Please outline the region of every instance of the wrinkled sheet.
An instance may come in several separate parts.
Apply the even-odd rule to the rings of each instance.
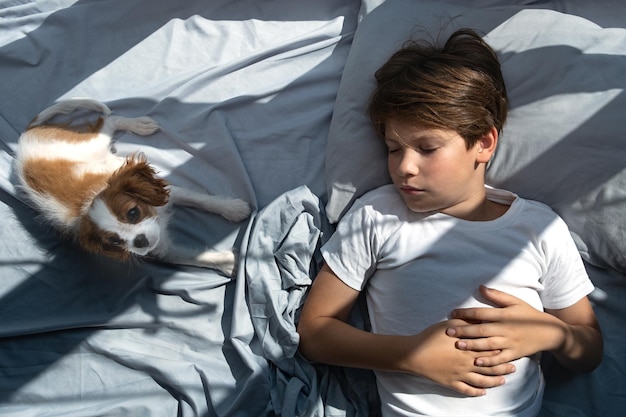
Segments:
[[[16,192],[12,164],[16,140],[33,116],[59,99],[80,96],[103,100],[117,115],[154,117],[163,129],[147,138],[118,134],[115,149],[121,156],[140,149],[168,182],[195,190],[241,198],[259,211],[285,192],[305,185],[316,195],[324,195],[324,146],[340,77],[358,19],[360,1],[326,0],[312,2],[256,1],[84,0],[0,0],[0,295],[0,416],[273,416],[298,397],[277,385],[272,364],[263,356],[244,295],[245,280],[241,274],[231,279],[211,270],[142,261],[120,264],[83,253],[42,223]],[[182,244],[220,249],[247,246],[244,237],[253,219],[234,225],[217,216],[179,207],[174,214],[171,229],[174,240]]]
[[[326,203],[325,145],[342,73],[359,20],[376,2],[325,0],[311,2],[222,0],[173,2],[168,0],[0,0],[0,301],[0,416],[152,416],[378,416],[375,386],[370,372],[311,364],[298,354],[295,326],[307,288],[320,265],[319,247],[332,231],[323,209]],[[175,241],[200,247],[239,248],[240,258],[237,275],[230,279],[210,270],[144,261],[122,264],[85,254],[44,225],[16,192],[12,163],[17,138],[34,115],[57,100],[76,96],[90,97],[106,102],[116,114],[130,116],[150,115],[161,124],[162,130],[144,139],[127,133],[117,137],[116,151],[122,155],[141,149],[166,180],[183,187],[246,199],[256,210],[248,221],[233,225],[218,217],[188,209],[176,209],[171,228]],[[626,309],[626,281],[622,275],[589,266],[597,291],[593,300],[606,337],[606,357],[598,371],[588,375],[572,374],[549,362],[543,416],[621,416],[626,406],[626,340],[622,331]],[[361,304],[351,320],[364,327]],[[609,5],[597,8],[599,14],[611,13]]]
[[[342,416],[348,415],[377,416],[378,402],[373,373],[359,370],[324,366],[306,361],[297,351],[299,338],[296,329],[300,309],[305,299],[307,290],[322,263],[319,248],[332,232],[321,207],[321,201],[307,187],[303,186],[286,193],[275,200],[257,215],[246,238],[247,246],[243,257],[246,283],[246,298],[261,353],[271,364],[270,371],[272,384],[270,390],[272,400],[281,405],[279,414],[287,416],[307,416],[311,415]],[[353,317],[353,324],[365,328],[362,316],[357,309]]]

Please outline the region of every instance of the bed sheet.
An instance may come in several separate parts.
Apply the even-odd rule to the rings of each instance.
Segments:
[[[154,117],[163,129],[148,138],[127,134],[117,136],[117,154],[125,155],[141,148],[166,181],[195,190],[245,199],[258,211],[289,190],[305,185],[313,195],[324,196],[324,146],[340,77],[358,19],[360,1],[326,0],[311,2],[284,0],[266,1],[73,0],[0,0],[0,327],[0,416],[260,416],[280,414],[307,397],[316,398],[306,410],[323,414],[317,392],[300,395],[289,386],[277,392],[271,364],[263,355],[262,345],[255,333],[246,297],[248,291],[241,267],[238,276],[230,279],[211,270],[141,261],[123,265],[83,253],[41,222],[16,191],[12,163],[16,140],[33,116],[59,99],[84,96],[106,102],[116,115]],[[171,228],[175,241],[200,247],[246,247],[247,232],[257,213],[247,222],[232,224],[216,216],[187,209],[176,209]]]
[[[378,416],[377,398],[372,373],[311,364],[298,355],[295,325],[306,291],[320,263],[318,248],[332,232],[327,211],[328,168],[325,164],[329,127],[340,85],[350,85],[356,74],[342,74],[358,27],[382,0],[265,1],[226,0],[173,2],[166,0],[0,0],[0,299],[0,415],[15,416],[350,416]],[[147,139],[128,134],[117,136],[117,153],[126,154],[140,148],[169,182],[198,190],[245,199],[256,209],[249,220],[236,225],[190,209],[178,209],[171,225],[175,240],[200,247],[239,248],[240,258],[237,275],[230,279],[210,270],[148,262],[120,264],[82,253],[41,222],[16,191],[11,165],[17,137],[35,114],[57,100],[78,95],[105,101],[116,114],[131,116],[150,115],[160,123],[163,129]],[[626,407],[626,339],[621,331],[626,313],[626,276],[587,264],[597,289],[592,298],[605,335],[606,357],[598,370],[588,375],[571,374],[546,360],[548,385],[542,416],[620,416]],[[607,2],[585,16],[606,26],[623,21]],[[480,0],[475,7],[498,7],[502,0]],[[366,326],[358,309],[352,318],[357,325]],[[574,9],[584,3],[574,0],[560,6]],[[350,163],[356,153],[337,154]],[[540,8],[551,2],[530,2]]]

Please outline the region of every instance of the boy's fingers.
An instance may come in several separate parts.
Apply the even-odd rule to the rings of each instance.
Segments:
[[[516,371],[516,366],[510,363],[511,359],[507,358],[503,355],[498,356],[486,357],[480,357],[475,360],[475,365],[481,368],[487,370],[485,371],[481,370],[480,372],[486,372],[490,374],[495,372],[495,375],[504,375],[512,373]]]
[[[471,339],[461,339],[455,342],[457,349],[470,351],[485,352],[498,352],[502,350],[504,341],[502,338],[496,337],[489,337],[491,338]]]
[[[498,363],[494,365],[486,365],[488,364],[480,365],[475,365],[480,367],[478,369],[476,372],[482,375],[489,376],[501,376],[510,374],[516,371],[515,365],[508,363]],[[480,358],[476,361],[477,363],[484,358]],[[485,363],[488,361],[484,361]]]
[[[479,324],[485,321],[496,321],[500,319],[501,313],[500,309],[497,308],[480,307],[476,308],[462,308],[451,311],[451,317],[456,319],[460,319],[470,323]]]
[[[502,307],[516,304],[520,302],[520,299],[509,294],[498,290],[481,285],[479,289],[481,293],[484,297]]]
[[[500,335],[498,331],[499,327],[497,323],[491,323],[490,322],[464,326],[455,326],[446,328],[446,334],[451,337],[473,339],[484,338],[488,338]]]
[[[505,382],[505,378],[501,375],[492,376],[486,375],[479,373],[475,373],[468,377],[466,383],[472,387],[476,389],[497,387],[503,385]]]

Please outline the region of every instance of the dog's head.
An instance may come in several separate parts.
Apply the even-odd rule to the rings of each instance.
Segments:
[[[156,177],[156,171],[148,164],[144,155],[137,154],[128,157],[124,165],[109,178],[107,187],[95,197],[86,215],[82,217],[78,238],[82,247],[91,252],[100,253],[118,260],[127,260],[134,254],[143,256],[155,249],[161,238],[162,223],[166,219],[159,219],[157,208],[163,206],[168,202],[169,192],[166,188],[167,184],[164,180]]]

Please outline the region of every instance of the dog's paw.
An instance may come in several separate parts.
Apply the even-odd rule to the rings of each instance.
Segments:
[[[132,119],[132,125],[129,130],[138,135],[145,136],[151,135],[160,129],[160,125],[152,118],[147,116],[143,116]]]
[[[228,277],[233,277],[235,274],[235,264],[234,262],[230,265],[226,265],[217,269],[223,274]]]
[[[225,205],[225,209],[221,213],[223,217],[232,222],[238,222],[242,221],[250,216],[251,211],[251,207],[246,201],[239,199],[228,199]]]
[[[196,265],[218,270],[226,276],[230,277],[234,275],[237,257],[234,251],[218,251],[208,250],[198,255],[195,257]]]

